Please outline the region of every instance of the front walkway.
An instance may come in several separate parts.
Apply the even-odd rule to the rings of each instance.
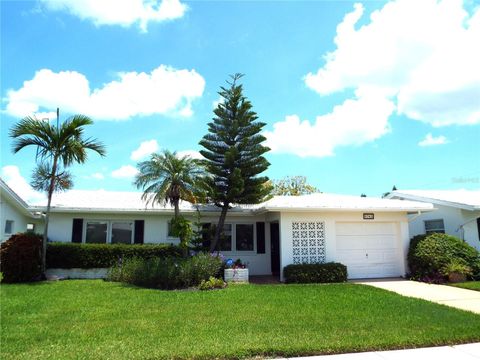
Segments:
[[[423,360],[427,359],[444,360],[476,360],[480,359],[480,343],[437,347],[402,350],[382,351],[369,352],[345,354],[316,356],[297,358],[291,358],[289,359],[302,360],[402,360],[406,359],[413,360]]]
[[[480,314],[480,292],[444,285],[429,284],[425,283],[401,279],[381,279],[377,280],[363,280],[354,282],[375,287],[395,292],[404,296],[413,297],[426,300]]]

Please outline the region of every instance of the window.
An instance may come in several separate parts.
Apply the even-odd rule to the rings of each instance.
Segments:
[[[254,228],[253,224],[236,224],[236,251],[254,251]]]
[[[426,234],[437,233],[445,233],[444,223],[443,219],[438,219],[434,220],[425,220],[425,232]]]
[[[133,231],[133,222],[129,221],[120,221],[116,222],[112,222],[111,239],[111,243],[115,243],[130,244],[132,243]]]
[[[5,224],[4,233],[7,234],[12,234],[14,230],[14,221],[12,220],[6,220]]]
[[[85,243],[106,243],[107,241],[108,222],[104,221],[88,221],[86,227],[86,232]]]
[[[27,226],[27,231],[32,232],[35,230],[35,224],[32,223],[28,223]]]

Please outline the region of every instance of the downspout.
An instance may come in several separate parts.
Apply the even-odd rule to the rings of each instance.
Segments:
[[[465,241],[464,236],[465,232],[464,229],[464,225],[465,225],[473,221],[476,221],[476,218],[474,218],[460,225],[456,230],[456,232],[462,231],[462,240]]]

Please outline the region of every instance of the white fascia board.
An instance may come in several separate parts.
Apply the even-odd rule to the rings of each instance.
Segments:
[[[384,212],[405,212],[409,213],[428,212],[436,210],[436,209],[432,207],[418,208],[337,208],[330,208],[324,207],[320,208],[314,207],[304,207],[300,208],[296,207],[269,207],[267,208],[262,208],[257,210],[257,212],[321,212],[363,212],[367,211]]]
[[[1,191],[4,197],[10,201],[16,209],[20,211],[24,216],[32,218],[36,218],[36,217],[29,209],[27,203],[22,200],[12,189],[1,180]]]
[[[415,201],[426,202],[433,203],[439,205],[452,207],[470,211],[472,211],[480,209],[480,206],[477,206],[460,203],[453,202],[432,198],[424,197],[416,195],[401,193],[391,193],[386,196],[387,199],[405,199]]]
[[[131,214],[154,215],[173,215],[175,210],[169,209],[124,209],[102,208],[90,208],[56,207],[52,207],[50,211],[53,213],[85,213],[108,214]],[[235,210],[233,211],[229,211],[227,215],[244,216],[251,216],[253,212],[249,210],[248,212]],[[200,210],[201,214],[205,214],[220,215],[221,211],[213,210]],[[186,210],[181,210],[180,213],[191,215],[196,213],[196,210],[190,209]],[[36,207],[30,209],[33,211],[46,211],[46,207]]]

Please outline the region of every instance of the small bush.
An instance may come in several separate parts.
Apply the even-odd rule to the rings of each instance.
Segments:
[[[227,285],[223,280],[223,279],[212,277],[211,277],[207,280],[202,280],[202,281],[199,286],[199,290],[206,290],[221,289],[226,287]]]
[[[422,235],[414,237],[411,241],[408,256],[408,264],[410,269],[411,277],[417,279],[431,278],[436,279],[440,276],[443,276],[443,269],[453,262],[461,264],[469,268],[474,276],[480,273],[480,255],[478,251],[460,239],[450,235],[435,233],[428,235]]]
[[[133,258],[128,258],[120,263],[113,266],[109,271],[107,279],[111,281],[117,281],[150,288],[171,289],[187,288],[200,285],[202,281],[208,280],[211,277],[216,277],[223,263],[220,258],[206,254],[201,253],[187,259],[173,258],[151,258],[147,259]]]
[[[217,277],[220,275],[223,264],[222,258],[208,253],[199,253],[193,256],[183,263],[182,269],[182,273],[183,281],[188,286],[196,286],[202,282],[203,280],[207,280],[211,277]]]
[[[0,246],[0,270],[3,274],[3,278],[2,282],[8,283],[37,281],[41,279],[41,260],[42,238],[40,235],[29,233],[22,233],[14,235]]]
[[[318,264],[301,264],[289,265],[284,268],[285,283],[322,283],[345,282],[347,279],[347,268],[344,264],[330,262],[332,263]]]
[[[126,244],[87,244],[65,243],[49,243],[47,247],[47,268],[61,268],[65,269],[76,268],[81,268],[85,269],[92,268],[107,268],[116,264],[120,259],[135,258],[147,259],[157,257],[165,258],[172,257],[180,257],[182,253],[181,249],[177,246],[165,244],[134,244],[130,245]]]
[[[121,282],[149,288],[172,289],[183,287],[180,274],[180,265],[183,261],[179,259],[167,258],[154,258],[144,259],[135,257],[125,259],[122,263],[111,268],[107,276],[107,280]]]

